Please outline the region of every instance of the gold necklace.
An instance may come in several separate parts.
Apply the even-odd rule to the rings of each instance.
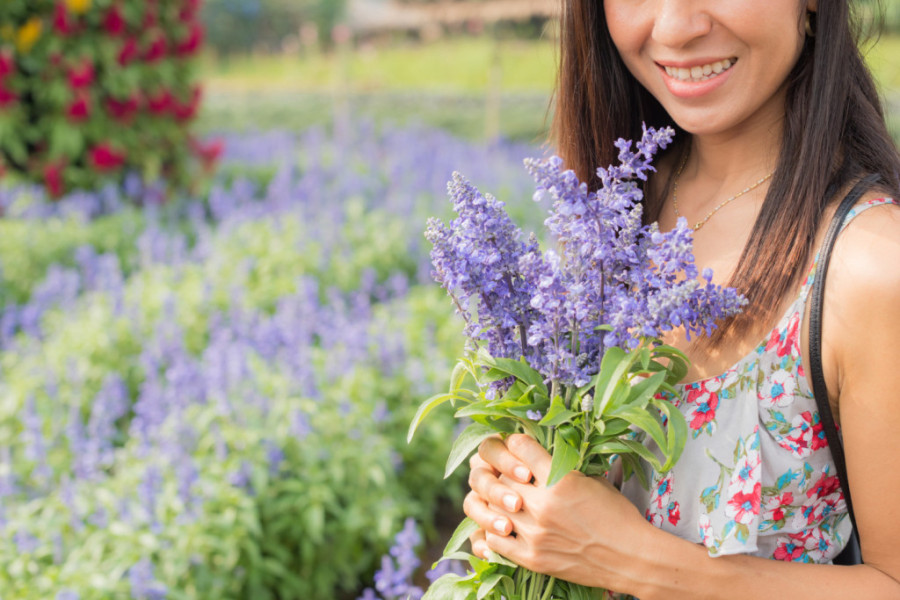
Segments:
[[[693,232],[699,230],[715,213],[726,205],[747,193],[757,188],[773,176],[775,171],[773,171],[741,191],[725,200],[712,209],[703,219],[692,227]],[[678,181],[686,164],[689,154],[689,150],[685,155],[673,179],[673,207],[676,218],[683,216],[679,213],[677,197]]]

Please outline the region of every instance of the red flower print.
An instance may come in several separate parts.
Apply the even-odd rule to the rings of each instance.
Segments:
[[[799,539],[792,539],[796,536],[792,536],[777,545],[773,556],[777,560],[788,562],[796,561],[804,555],[805,551],[805,542],[801,536]]]
[[[839,490],[840,486],[839,478],[836,476],[829,476],[826,472],[807,493],[808,498],[823,498],[830,495]]]
[[[810,447],[814,451],[828,446],[828,442],[821,420],[819,413],[815,413],[812,423],[812,430]]]
[[[670,523],[674,526],[676,526],[680,520],[681,517],[680,512],[680,504],[676,501],[670,503],[668,507],[668,519]]]
[[[759,514],[761,502],[761,483],[757,482],[754,486],[752,491],[748,493],[742,491],[738,491],[728,500],[728,513],[734,515],[734,520],[739,523],[748,524],[752,522],[754,516]]]

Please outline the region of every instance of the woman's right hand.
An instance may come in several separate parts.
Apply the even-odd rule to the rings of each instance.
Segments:
[[[485,537],[485,530],[504,536],[513,535],[512,523],[496,510],[502,506],[506,512],[518,512],[522,507],[522,498],[514,491],[500,482],[501,475],[505,475],[526,484],[532,480],[532,472],[510,453],[500,436],[494,436],[482,442],[477,453],[470,458],[469,485],[471,489],[464,501],[463,507],[465,514],[478,524],[480,528],[469,537],[473,554],[483,559],[487,558],[488,546]]]

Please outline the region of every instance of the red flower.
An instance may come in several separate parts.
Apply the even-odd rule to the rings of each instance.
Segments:
[[[200,160],[205,170],[209,171],[213,169],[224,151],[225,147],[224,140],[220,139],[215,139],[205,144],[192,138],[190,144],[195,154]]]
[[[172,110],[177,121],[184,122],[189,120],[195,117],[202,97],[202,89],[198,86],[193,88],[191,98],[187,103],[183,104],[173,99],[172,104]]]
[[[143,55],[144,60],[149,63],[154,63],[164,58],[167,51],[167,43],[166,39],[162,33],[158,33],[153,40]]]
[[[106,105],[107,113],[115,120],[121,123],[130,123],[133,118],[139,109],[139,98],[136,93],[125,100],[119,100],[111,97],[106,99]]]
[[[57,2],[54,8],[53,22],[53,26],[56,32],[61,35],[64,36],[68,35],[74,31],[74,26],[70,19],[69,14],[63,2]]]
[[[76,97],[70,104],[67,110],[67,117],[70,122],[75,123],[79,123],[83,122],[89,118],[91,113],[91,104],[89,95],[85,93],[79,93]]]
[[[743,524],[749,524],[754,516],[759,514],[761,502],[761,482],[756,482],[752,491],[748,493],[741,491],[737,491],[728,501],[730,511],[734,513],[734,520]]]
[[[58,198],[64,193],[63,173],[65,166],[64,162],[58,161],[45,164],[43,172],[45,184],[48,191],[53,198]]]
[[[121,167],[125,163],[126,155],[114,149],[107,143],[103,143],[92,148],[89,153],[89,161],[91,166],[98,172],[103,173],[113,171]]]
[[[153,95],[148,96],[147,101],[148,108],[152,114],[159,116],[165,115],[167,113],[173,108],[174,102],[174,98],[168,89],[163,88]]]
[[[116,36],[123,34],[125,31],[125,21],[120,8],[119,4],[113,4],[107,12],[104,18],[104,28],[109,35]]]
[[[186,38],[179,42],[176,48],[176,55],[183,57],[190,56],[196,53],[200,48],[203,42],[204,36],[204,28],[200,23],[194,22],[190,24],[190,30]]]
[[[807,491],[807,496],[810,498],[824,498],[839,490],[840,488],[840,482],[838,476],[830,476],[824,473],[821,478],[817,481],[813,487]]]
[[[201,0],[186,0],[179,13],[179,17],[182,22],[187,22],[193,19],[196,15],[200,8]]]
[[[781,543],[777,546],[773,555],[773,558],[780,561],[794,561],[802,557],[805,551],[805,546],[803,538],[793,540],[794,536]]]
[[[126,66],[135,60],[139,56],[138,43],[135,38],[127,38],[123,44],[118,57],[118,62],[122,67]]]
[[[95,69],[93,63],[89,60],[85,60],[80,66],[71,68],[68,74],[69,84],[72,89],[77,89],[89,86],[94,82],[95,76]]]
[[[12,91],[6,88],[4,84],[0,81],[0,108],[4,108],[14,103],[18,100],[18,96]]]
[[[157,25],[159,20],[157,11],[158,9],[154,6],[149,6],[144,15],[142,26],[145,30],[153,27]]]
[[[0,78],[4,78],[15,71],[15,60],[13,56],[10,52],[5,51],[0,53]]]

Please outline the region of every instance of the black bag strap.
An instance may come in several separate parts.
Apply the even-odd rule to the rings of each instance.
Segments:
[[[880,177],[876,174],[868,176],[858,182],[840,204],[831,222],[820,251],[812,293],[809,327],[810,376],[812,380],[814,396],[817,404],[821,422],[835,465],[855,535],[858,541],[858,534],[847,475],[843,444],[836,427],[828,398],[828,392],[822,365],[822,317],[826,276],[834,245],[848,214],[867,190],[879,181]],[[861,563],[861,554],[856,561]]]

